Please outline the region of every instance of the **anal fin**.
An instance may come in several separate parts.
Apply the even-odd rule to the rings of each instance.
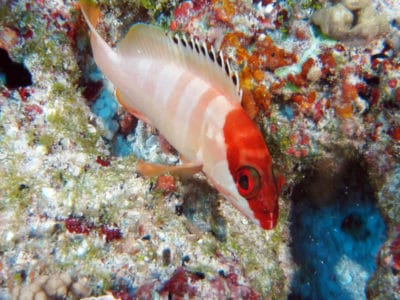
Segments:
[[[137,110],[127,104],[129,101],[125,95],[117,88],[115,93],[116,95],[116,97],[119,103],[123,108],[123,109],[131,114],[141,121],[150,125],[152,125],[149,119]]]
[[[142,176],[149,177],[162,175],[168,173],[184,178],[188,178],[202,170],[202,165],[197,164],[193,163],[185,163],[181,165],[167,165],[151,163],[142,161],[138,161],[136,167],[137,172],[141,174]]]

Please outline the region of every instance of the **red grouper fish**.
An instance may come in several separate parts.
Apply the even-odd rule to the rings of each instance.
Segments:
[[[162,29],[151,25],[137,24],[132,27],[115,51],[104,41],[95,29],[99,18],[99,9],[90,1],[80,1],[80,6],[90,30],[90,41],[95,62],[106,77],[115,85],[117,98],[123,108],[145,122],[157,128],[170,144],[178,150],[184,162],[180,165],[165,167],[161,165],[138,164],[137,168],[150,175],[168,171],[179,173],[203,171],[209,180],[230,202],[238,210],[255,223],[265,229],[271,229],[276,226],[279,213],[278,200],[283,179],[275,180],[272,169],[272,160],[261,133],[240,105],[241,98],[237,82],[237,74],[232,75],[229,64],[225,62],[221,54],[192,39],[180,38],[167,35]]]

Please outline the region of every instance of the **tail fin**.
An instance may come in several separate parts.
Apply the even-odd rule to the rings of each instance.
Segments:
[[[89,0],[80,0],[79,2],[81,10],[87,23],[90,28],[91,32],[95,32],[95,28],[97,27],[98,21],[100,15],[100,11],[99,9],[93,1]]]
[[[96,4],[91,0],[80,0],[79,3],[84,17],[90,29],[90,40],[94,59],[97,65],[103,73],[105,75],[112,81],[116,76],[117,68],[114,66],[119,62],[118,58],[118,54],[114,51],[99,34],[95,29],[97,25],[100,15],[100,11]]]

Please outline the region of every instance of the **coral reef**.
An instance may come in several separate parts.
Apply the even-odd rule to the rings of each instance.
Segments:
[[[202,174],[183,180],[166,174],[157,178],[143,178],[135,173],[137,159],[175,164],[180,157],[155,130],[123,111],[116,103],[111,85],[95,67],[90,51],[87,30],[75,1],[1,1],[0,13],[0,219],[4,225],[0,229],[0,299],[32,297],[98,297],[102,299],[168,297],[279,299],[314,296],[307,285],[318,288],[328,282],[330,295],[366,299],[395,299],[400,297],[399,246],[400,195],[400,71],[400,2],[392,0],[336,1],[231,1],[203,0],[181,1],[99,1],[102,13],[99,30],[110,44],[116,45],[134,22],[153,22],[168,30],[188,34],[220,50],[239,74],[243,95],[242,104],[263,132],[278,172],[283,173],[286,183],[280,202],[281,215],[276,229],[267,233],[249,222],[212,189]],[[323,266],[316,261],[327,251],[331,254]],[[22,71],[27,75],[15,81],[13,75]],[[322,31],[311,25],[311,18]],[[305,245],[311,235],[315,240]]]

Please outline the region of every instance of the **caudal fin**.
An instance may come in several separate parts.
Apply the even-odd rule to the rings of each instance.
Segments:
[[[91,32],[95,32],[95,29],[97,26],[100,14],[100,10],[94,2],[90,0],[80,0],[79,2],[81,10],[87,23],[90,28]]]
[[[80,0],[79,2],[81,10],[86,21],[90,29],[90,40],[94,59],[96,63],[100,69],[109,79],[115,83],[113,80],[117,75],[119,69],[114,67],[118,62],[118,55],[113,50],[99,34],[95,29],[97,25],[99,18],[100,14],[100,10],[94,2],[90,0]]]

